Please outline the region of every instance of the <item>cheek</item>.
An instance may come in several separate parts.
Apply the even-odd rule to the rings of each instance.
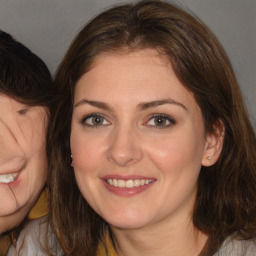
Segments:
[[[191,136],[185,133],[181,133],[181,135],[167,136],[163,139],[157,142],[153,142],[147,147],[147,151],[149,156],[153,162],[157,165],[159,169],[169,172],[169,170],[173,170],[173,172],[177,171],[179,174],[182,170],[182,168],[200,168],[200,165],[202,157],[203,150],[203,146],[199,144],[197,136]]]
[[[98,180],[97,175],[97,170],[102,164],[103,159],[102,154],[102,143],[99,142],[99,139],[93,138],[82,133],[77,133],[73,131],[71,132],[70,145],[72,154],[73,164],[73,168],[76,180],[79,188],[84,198],[93,206],[98,205],[94,202],[97,197],[98,190],[95,185],[96,185]]]
[[[28,122],[22,126],[22,133],[23,135],[20,141],[21,146],[24,150],[27,157],[32,158],[37,156],[41,154],[45,154],[46,146],[46,126],[44,121],[42,119],[32,122]]]
[[[39,125],[34,127],[31,134],[27,134],[27,138],[26,142],[27,142],[24,146],[25,153],[28,159],[28,163],[27,167],[26,172],[24,172],[25,177],[24,178],[24,182],[27,183],[26,194],[32,194],[36,195],[40,191],[42,187],[45,183],[47,174],[47,167],[46,144],[46,132],[44,128],[42,122],[40,127]]]
[[[101,162],[102,162],[104,153],[103,154],[104,148],[104,143],[102,139],[98,139],[94,137],[92,137],[75,132],[71,132],[71,138],[70,143],[74,168],[75,172],[78,170],[83,171],[81,172],[88,171],[94,171]]]

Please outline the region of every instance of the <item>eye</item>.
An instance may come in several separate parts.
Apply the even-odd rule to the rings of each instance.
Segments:
[[[24,108],[17,111],[20,115],[25,115],[27,113],[28,109],[29,108]]]
[[[81,123],[85,126],[93,127],[106,126],[110,124],[110,122],[106,120],[104,116],[97,114],[92,114],[88,116],[85,116],[81,121]]]
[[[171,126],[172,125],[176,124],[176,121],[174,119],[167,115],[163,114],[155,114],[157,115],[153,115],[153,116],[146,124],[147,126],[151,126],[157,128],[166,128]]]

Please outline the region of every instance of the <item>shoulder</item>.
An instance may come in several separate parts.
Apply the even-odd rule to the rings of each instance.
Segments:
[[[236,239],[228,238],[223,244],[219,250],[214,256],[227,256],[225,255],[234,256],[255,256],[256,254],[256,238],[249,240],[240,240]]]
[[[8,252],[7,256],[13,256],[18,255],[22,256],[29,255],[42,256],[47,255],[44,249],[44,246],[47,238],[49,244],[56,247],[57,242],[54,236],[50,230],[49,232],[48,226],[47,217],[43,217],[29,222],[25,227],[20,234],[16,243],[16,246],[11,246]],[[59,252],[57,255],[61,255]]]

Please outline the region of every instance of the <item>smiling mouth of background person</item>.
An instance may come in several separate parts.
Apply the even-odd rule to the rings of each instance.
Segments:
[[[20,172],[16,172],[16,173],[5,174],[1,174],[0,177],[0,183],[10,183],[16,180],[17,179]]]
[[[24,163],[21,167],[15,168],[13,169],[17,171],[12,172],[10,171],[6,171],[6,173],[1,173],[0,176],[0,183],[2,183],[7,184],[15,181],[18,177],[21,172],[25,167],[27,163]]]

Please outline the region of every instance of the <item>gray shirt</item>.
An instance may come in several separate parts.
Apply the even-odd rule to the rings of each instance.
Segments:
[[[7,256],[44,256],[49,255],[45,252],[44,248],[44,244],[46,237],[50,243],[48,244],[51,245],[55,248],[54,253],[54,255],[58,256],[62,256],[63,255],[55,237],[50,231],[47,231],[46,217],[42,217],[42,218],[34,220],[28,223],[25,228],[24,228],[20,234],[16,244],[16,247],[12,246],[10,247],[8,251]]]
[[[8,252],[7,256],[45,256],[47,255],[44,250],[42,245],[45,238],[46,227],[45,220],[45,216],[43,218],[36,220],[30,222],[24,229],[21,233],[17,242],[16,247],[11,246]],[[253,240],[239,240],[228,238],[224,242],[218,252],[213,255],[215,256],[256,256],[256,238]],[[47,233],[47,239],[50,239],[51,244],[57,246],[57,241],[53,234]],[[55,254],[57,256],[62,256],[63,254],[59,246],[56,247]]]
[[[223,244],[217,253],[214,254],[214,256],[256,256],[256,239],[250,240],[240,240],[228,238]]]

